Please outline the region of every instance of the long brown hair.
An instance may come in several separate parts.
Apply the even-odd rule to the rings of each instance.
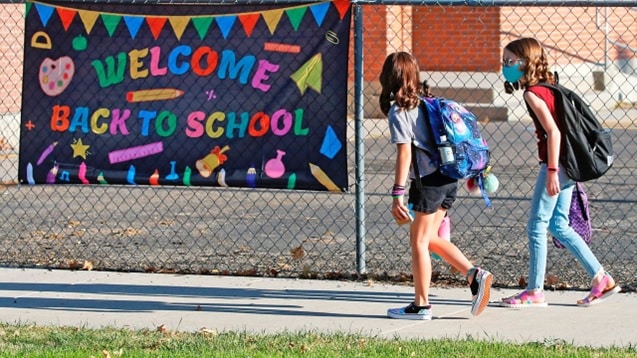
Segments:
[[[384,62],[379,79],[381,86],[381,93],[379,97],[379,102],[382,112],[387,115],[391,106],[392,99],[401,109],[411,109],[416,107],[419,102],[419,98],[422,94],[422,89],[419,77],[420,72],[417,60],[410,54],[406,52],[397,52],[388,55]]]
[[[555,79],[553,74],[549,69],[547,57],[543,48],[539,42],[533,38],[522,38],[513,41],[506,45],[505,49],[516,55],[520,59],[525,60],[521,68],[524,72],[524,77],[519,81],[522,88],[524,88],[535,85],[540,82],[547,82],[555,85]]]

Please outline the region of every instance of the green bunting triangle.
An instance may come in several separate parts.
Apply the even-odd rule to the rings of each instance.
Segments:
[[[297,31],[299,27],[301,21],[308,7],[304,6],[303,7],[293,8],[285,11],[295,31]]]
[[[121,19],[121,16],[112,14],[102,13],[100,16],[109,35],[109,36],[113,36],[113,34],[115,30]]]
[[[213,21],[213,17],[196,17],[191,19],[192,23],[196,30],[199,35],[199,36],[202,41],[205,37]]]

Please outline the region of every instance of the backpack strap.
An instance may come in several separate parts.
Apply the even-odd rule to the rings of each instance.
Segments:
[[[428,126],[430,127],[433,138],[433,142],[436,144],[440,144],[440,129],[437,125],[442,121],[437,121],[431,118],[434,116],[439,116],[441,112],[440,99],[437,97],[425,97],[421,98],[421,103],[423,103],[423,106],[426,111],[427,121]]]
[[[422,188],[421,178],[420,175],[416,158],[416,152],[417,148],[415,145],[413,140],[412,139],[411,148],[411,162],[416,179],[415,180],[417,188],[420,189]]]

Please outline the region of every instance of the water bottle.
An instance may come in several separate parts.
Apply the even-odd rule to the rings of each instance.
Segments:
[[[441,135],[440,138],[440,143],[438,147],[439,152],[442,166],[443,165],[450,164],[454,162],[455,160],[453,150],[451,145],[452,144],[447,141],[447,139],[446,135]]]
[[[449,216],[445,216],[442,221],[439,228],[438,232],[438,236],[442,239],[448,241],[450,241],[451,236],[451,225]],[[442,260],[442,258],[438,255],[434,253],[432,253],[432,257],[436,260]]]

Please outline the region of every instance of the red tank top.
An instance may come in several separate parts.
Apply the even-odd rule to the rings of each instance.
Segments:
[[[555,99],[554,95],[550,89],[542,86],[529,86],[526,91],[531,92],[546,103],[549,110],[554,120],[557,116],[557,112],[555,104]],[[547,163],[548,159],[547,140],[546,132],[539,121],[536,118],[533,114],[532,116],[535,127],[535,131],[538,141],[537,143],[538,147],[538,154],[540,162]],[[528,111],[531,111],[530,107]]]

